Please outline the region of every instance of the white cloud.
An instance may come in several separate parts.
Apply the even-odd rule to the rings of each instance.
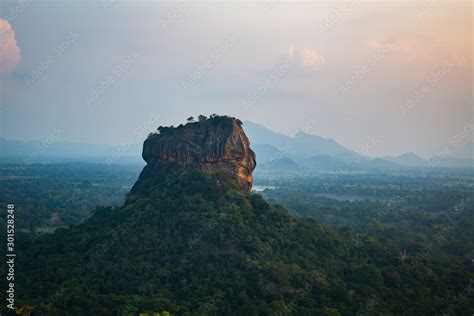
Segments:
[[[12,72],[13,70],[20,61],[21,57],[20,52],[21,52],[18,46],[15,38],[15,34],[9,22],[4,19],[0,19],[0,75],[6,75]]]
[[[297,64],[304,68],[308,68],[314,70],[318,70],[324,65],[326,61],[324,56],[319,53],[315,50],[305,48],[300,50],[296,49],[291,45],[288,49],[288,56],[291,58],[295,58]]]

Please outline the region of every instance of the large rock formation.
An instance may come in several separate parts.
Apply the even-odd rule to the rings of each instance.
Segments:
[[[239,120],[224,116],[214,116],[214,117],[174,128],[170,127],[160,128],[160,133],[151,135],[144,141],[142,157],[147,163],[135,185],[132,189],[132,193],[139,191],[142,182],[154,177],[159,177],[161,173],[165,171],[168,166],[180,166],[187,170],[197,169],[206,172],[224,172],[239,181],[243,192],[250,192],[252,185],[252,174],[256,164],[255,154],[250,148],[249,141],[242,128]]]

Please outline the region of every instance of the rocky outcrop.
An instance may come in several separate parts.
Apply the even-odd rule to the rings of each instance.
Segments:
[[[180,166],[187,170],[197,169],[206,172],[223,172],[238,180],[243,192],[249,192],[252,187],[252,174],[256,164],[255,154],[250,148],[249,141],[242,128],[239,120],[224,116],[215,116],[209,119],[187,124],[183,126],[160,128],[158,134],[152,134],[144,141],[142,157],[147,163],[132,191],[138,191],[142,182],[150,178],[160,176],[160,172],[165,172],[167,166]]]

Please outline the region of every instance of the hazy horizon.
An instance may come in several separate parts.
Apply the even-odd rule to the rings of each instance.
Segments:
[[[60,131],[59,141],[114,145],[132,141],[138,144],[159,125],[180,125],[189,116],[223,114],[258,123],[274,131],[293,137],[299,131],[333,139],[344,147],[360,152],[372,142],[366,156],[395,156],[412,151],[424,157],[431,157],[447,146],[453,153],[473,138],[472,2],[345,2],[289,3],[273,2],[249,3],[210,3],[176,2],[137,4],[110,0],[94,3],[26,2],[2,1],[0,13],[1,49],[0,75],[1,137],[22,140],[43,140]]]

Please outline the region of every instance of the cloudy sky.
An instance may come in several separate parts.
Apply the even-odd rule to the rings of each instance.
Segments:
[[[472,139],[473,123],[473,2],[431,0],[427,1],[347,2],[283,2],[277,1],[221,3],[201,2],[125,2],[109,0],[83,2],[35,1],[2,1],[0,13],[0,94],[1,136],[9,139],[40,140],[60,131],[62,140],[110,144],[119,144],[131,141],[138,143],[158,125],[177,125],[192,115],[217,113],[230,115],[260,123],[274,130],[293,136],[300,130],[334,139],[348,148],[373,156],[399,154],[412,151],[424,156],[433,155],[453,137],[462,133],[464,142]]]

